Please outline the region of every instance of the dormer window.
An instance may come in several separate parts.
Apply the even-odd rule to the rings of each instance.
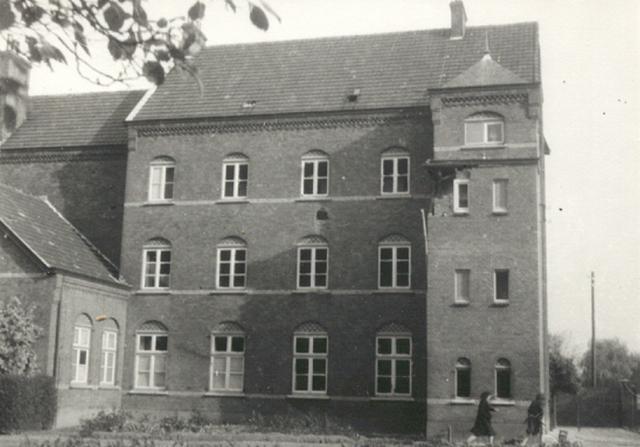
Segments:
[[[504,143],[504,119],[497,113],[484,113],[474,114],[465,120],[465,145],[469,146],[480,145],[499,145]]]

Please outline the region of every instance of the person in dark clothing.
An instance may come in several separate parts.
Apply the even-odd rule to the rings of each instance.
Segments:
[[[544,404],[544,394],[541,393],[536,395],[528,408],[527,415],[525,422],[527,425],[526,433],[527,435],[520,445],[524,446],[528,444],[530,439],[539,439],[542,434],[542,421],[544,412],[543,408]]]
[[[489,403],[493,397],[487,390],[481,394],[477,413],[474,425],[470,430],[472,434],[467,440],[469,444],[479,437],[488,437],[490,446],[493,442],[495,434],[491,423],[492,415],[491,413],[496,411]]]

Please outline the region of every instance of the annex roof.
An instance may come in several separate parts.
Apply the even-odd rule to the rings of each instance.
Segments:
[[[108,267],[106,258],[92,245],[45,199],[25,194],[8,186],[0,184],[0,221],[35,257],[39,259],[46,268],[74,273],[108,282],[122,284],[113,277]]]
[[[30,149],[39,148],[60,148],[123,145],[127,145],[127,131],[124,120],[145,92],[135,89],[134,91],[96,92],[79,94],[29,97],[29,107],[26,121],[0,146],[0,150]]]
[[[204,89],[201,94],[197,83],[188,75],[175,70],[168,75],[166,81],[146,101],[130,121],[165,120],[348,110],[392,108],[428,105],[428,90],[441,87],[476,63],[484,55],[487,40],[495,61],[525,82],[536,83],[540,81],[537,23],[521,23],[505,25],[468,27],[463,39],[450,39],[450,29],[444,29],[260,43],[214,46],[205,48],[195,60]]]
[[[445,88],[474,87],[484,87],[500,85],[505,85],[522,84],[527,82],[522,78],[493,60],[488,52],[476,63],[444,85]]]

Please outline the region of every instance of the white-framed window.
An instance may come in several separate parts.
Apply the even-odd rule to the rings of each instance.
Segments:
[[[468,303],[470,300],[470,279],[471,271],[468,269],[456,269],[454,275],[454,299],[456,303]]]
[[[455,368],[455,398],[468,399],[471,397],[471,362],[466,358],[459,358],[456,363]]]
[[[398,149],[392,149],[384,152],[381,158],[381,195],[398,194],[408,194],[410,189],[409,185],[410,179],[410,158],[408,152]]]
[[[388,333],[387,331],[378,333],[376,340],[376,366],[375,370],[376,380],[376,395],[383,396],[410,396],[412,392],[412,339],[410,333]]]
[[[248,179],[248,170],[249,166],[247,157],[241,154],[236,154],[226,157],[223,161],[222,197],[222,199],[230,199],[243,198],[247,197]]]
[[[493,184],[493,213],[507,213],[508,185],[508,179],[494,179]]]
[[[496,362],[495,369],[495,394],[498,399],[512,399],[511,368],[511,364],[507,359],[501,358]]]
[[[222,323],[211,333],[210,383],[209,384],[210,391],[223,392],[243,392],[244,374],[245,336],[241,327],[234,323],[228,322]]]
[[[302,239],[298,244],[297,273],[297,288],[302,289],[326,289],[328,286],[328,274],[329,250],[328,243],[321,236],[309,236]]]
[[[138,389],[164,389],[166,386],[166,363],[168,348],[168,334],[166,328],[161,324],[157,322],[148,322],[143,324],[136,334],[135,380],[133,385]]]
[[[454,213],[459,214],[464,214],[469,213],[469,207],[470,203],[469,196],[469,179],[455,179],[453,183],[453,209]]]
[[[500,303],[505,303],[509,302],[509,270],[505,269],[498,269],[494,271],[494,301]]]
[[[301,196],[328,196],[329,172],[329,159],[327,154],[321,151],[316,150],[303,155],[301,161]]]
[[[150,166],[149,183],[148,200],[151,202],[158,202],[169,201],[173,199],[174,195],[175,167],[175,161],[168,157],[158,157],[151,162]]]
[[[90,354],[91,335],[92,325],[91,320],[85,314],[77,316],[74,326],[72,353],[72,383],[84,384],[88,384],[88,377]]]
[[[171,257],[171,246],[168,241],[160,239],[149,240],[143,248],[142,285],[142,289],[168,289],[170,285]]]
[[[246,243],[240,238],[231,237],[223,240],[218,244],[217,253],[217,269],[216,284],[219,289],[243,289],[246,287],[247,267],[247,250]]]
[[[314,323],[307,323],[302,325],[294,332],[293,349],[293,393],[326,394],[327,390],[328,362],[328,336],[322,327]]]
[[[494,113],[484,112],[473,115],[465,120],[465,145],[498,145],[504,143],[504,119],[499,115]]]
[[[407,239],[399,235],[391,235],[379,242],[378,251],[378,266],[379,288],[409,288],[411,284],[411,244]]]
[[[104,329],[102,333],[102,352],[101,359],[100,382],[101,385],[115,385],[116,364],[118,335],[118,330],[113,320],[107,320],[109,323],[109,327]]]

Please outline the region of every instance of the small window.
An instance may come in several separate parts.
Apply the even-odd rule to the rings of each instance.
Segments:
[[[496,302],[509,302],[509,270],[495,270],[494,274],[495,276],[494,280],[495,294],[494,298]]]
[[[243,391],[245,339],[244,333],[240,327],[234,323],[222,323],[219,328],[215,329],[211,337],[211,364],[210,391],[233,392],[239,392]]]
[[[493,181],[493,213],[507,213],[507,193],[508,179],[497,179]]]
[[[376,395],[387,396],[407,396],[411,395],[412,369],[412,339],[410,334],[389,334],[380,332],[376,338]]]
[[[455,370],[455,398],[471,398],[471,362],[466,358],[459,358],[456,363]]]
[[[379,242],[379,288],[409,288],[411,281],[411,244],[407,239],[399,235],[392,235]]]
[[[465,120],[465,145],[497,145],[504,143],[504,120],[500,115],[491,113],[482,113],[471,116]]]
[[[300,289],[326,289],[328,286],[328,268],[329,248],[327,242],[322,238],[318,236],[311,236],[305,238],[298,243],[297,287]]]
[[[223,164],[223,175],[222,198],[227,199],[243,198],[247,197],[248,175],[248,158],[242,155],[233,155],[224,159]]]
[[[511,372],[511,365],[509,361],[503,358],[498,360],[495,367],[495,393],[498,398],[503,399],[512,399]]]
[[[117,352],[118,331],[116,323],[112,320],[108,320],[103,324],[106,326],[102,333],[102,356],[101,361],[100,384],[103,385],[115,385],[116,360]]]
[[[245,242],[238,238],[227,238],[218,245],[217,258],[217,287],[223,289],[244,289],[246,286],[247,264],[247,250]]]
[[[329,160],[327,155],[321,151],[313,151],[302,156],[302,181],[301,192],[302,196],[324,196],[328,195],[329,170]]]
[[[465,214],[469,213],[469,179],[455,179],[453,185],[453,209],[454,213],[459,214]]]
[[[92,324],[90,319],[85,315],[80,315],[76,320],[74,327],[74,333],[72,351],[72,383],[84,384],[88,384],[88,375],[90,352],[91,334]]]
[[[381,194],[385,195],[392,194],[409,194],[410,169],[410,159],[407,151],[395,150],[385,151],[381,159]]]
[[[151,240],[144,246],[143,251],[142,286],[145,289],[168,289],[170,285],[171,257],[171,246],[166,240]]]
[[[136,333],[135,385],[135,388],[144,389],[164,389],[166,386],[166,360],[168,344],[168,335],[165,327],[157,322],[147,322]]]
[[[168,201],[172,200],[174,195],[175,160],[167,157],[162,157],[153,160],[150,165],[149,190],[148,200],[151,202]]]
[[[328,352],[328,336],[320,326],[313,323],[307,323],[294,332],[293,351],[293,393],[302,393],[325,394],[327,390]],[[306,328],[303,326],[313,326]]]
[[[466,269],[455,269],[454,287],[455,301],[457,303],[468,303],[470,299],[470,270]]]

